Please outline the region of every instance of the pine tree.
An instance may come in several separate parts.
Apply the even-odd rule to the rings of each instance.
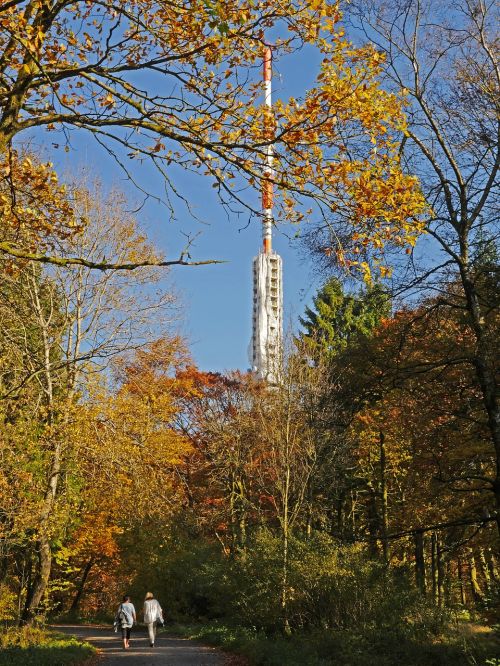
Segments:
[[[341,282],[336,278],[330,278],[313,299],[313,307],[306,307],[305,318],[300,318],[300,322],[305,330],[300,337],[311,348],[313,355],[320,351],[325,352],[329,356],[334,356],[342,352],[353,339],[370,334],[377,326],[383,318],[390,314],[390,298],[386,291],[378,285],[356,293],[345,293]]]

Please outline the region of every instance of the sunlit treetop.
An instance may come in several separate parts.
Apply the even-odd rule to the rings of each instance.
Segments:
[[[405,130],[403,104],[397,97],[382,90],[378,80],[383,57],[370,47],[355,48],[344,36],[338,4],[321,0],[271,1],[239,0],[175,2],[129,1],[71,2],[67,0],[4,2],[0,9],[0,145],[4,151],[33,127],[64,134],[62,142],[69,151],[72,130],[87,130],[133,179],[135,162],[150,158],[165,177],[169,202],[179,194],[172,179],[172,163],[209,177],[225,206],[259,215],[254,192],[264,174],[262,167],[268,143],[275,144],[276,219],[296,221],[312,215],[347,220],[352,229],[352,245],[327,248],[348,264],[354,264],[360,251],[368,247],[378,253],[387,243],[412,244],[422,229],[423,200],[416,179],[401,172],[396,146]],[[298,99],[276,99],[271,120],[263,107],[260,67],[265,39],[272,39],[274,63],[308,44],[319,51],[323,59],[315,85]]]

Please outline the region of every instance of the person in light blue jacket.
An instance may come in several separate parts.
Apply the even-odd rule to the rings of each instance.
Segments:
[[[144,622],[148,629],[149,638],[151,647],[154,647],[156,634],[156,628],[157,624],[164,624],[162,609],[159,603],[151,592],[148,592],[145,598],[143,611],[144,613]]]
[[[136,620],[136,613],[134,605],[131,602],[130,596],[125,595],[116,612],[114,624],[116,629],[121,628],[124,650],[130,648],[130,640],[131,630]]]

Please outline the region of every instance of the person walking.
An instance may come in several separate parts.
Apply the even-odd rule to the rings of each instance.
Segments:
[[[143,614],[144,612],[144,622],[148,629],[150,643],[150,647],[154,647],[156,632],[156,628],[157,624],[164,624],[162,609],[159,603],[151,592],[147,592],[144,603]]]
[[[114,623],[116,628],[121,628],[124,650],[130,648],[130,637],[132,628],[136,620],[136,613],[134,605],[132,603],[129,595],[125,595],[117,610]]]

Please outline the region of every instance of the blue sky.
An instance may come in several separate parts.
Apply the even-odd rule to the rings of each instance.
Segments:
[[[191,199],[210,223],[209,227],[192,225],[192,229],[201,231],[194,248],[197,258],[218,258],[228,261],[224,265],[174,270],[174,281],[186,307],[184,331],[191,343],[194,356],[201,368],[206,370],[247,369],[249,365],[247,350],[251,335],[252,260],[261,246],[261,230],[258,221],[254,219],[247,227],[245,218],[228,217],[219,204],[212,188],[203,186],[200,178],[192,178],[191,183],[198,182],[191,189]],[[297,320],[314,294],[318,285],[311,266],[301,258],[297,242],[292,240],[295,229],[281,229],[274,231],[273,248],[283,257],[284,309],[285,328],[296,325]],[[290,56],[274,70],[274,96],[299,96],[313,83],[319,64],[316,53],[310,48]],[[160,241],[174,239],[167,224],[163,226],[164,232],[155,227],[155,235]]]
[[[195,221],[183,205],[178,205],[176,222],[170,221],[168,209],[150,199],[137,216],[149,236],[165,253],[168,258],[177,258],[186,241],[185,233],[199,234],[191,250],[193,260],[219,259],[228,263],[203,267],[177,267],[171,270],[164,285],[173,285],[182,306],[182,319],[179,324],[181,331],[189,341],[195,361],[202,370],[222,371],[232,369],[246,370],[249,366],[247,350],[251,335],[251,264],[261,245],[261,229],[257,219],[248,224],[246,217],[228,216],[220,204],[210,182],[201,177],[176,170],[174,179],[182,194],[188,198],[195,214],[203,219],[203,223]],[[56,152],[51,157],[61,173],[84,169],[101,178],[105,186],[122,188],[130,198],[132,208],[142,199],[141,195],[126,178],[116,163],[97,144],[90,134],[80,131],[72,133],[70,153]],[[314,294],[318,285],[310,265],[300,258],[297,243],[289,240],[296,230],[277,229],[273,242],[275,250],[284,258],[284,327],[296,326],[297,320]],[[319,65],[318,55],[311,47],[289,56],[274,68],[274,96],[293,96],[299,98],[314,81]],[[153,166],[146,162],[134,173],[149,192],[162,196],[163,180]],[[55,134],[44,134],[42,140],[48,148],[59,139]]]
[[[149,237],[165,254],[168,259],[177,259],[186,242],[186,234],[197,237],[191,248],[192,260],[218,259],[226,263],[201,267],[175,267],[167,273],[162,285],[177,294],[181,313],[178,329],[188,341],[195,361],[202,370],[222,371],[236,369],[245,370],[249,368],[248,351],[251,335],[252,286],[251,277],[252,258],[258,253],[261,243],[261,228],[258,220],[249,221],[245,215],[228,215],[220,203],[211,181],[201,176],[184,172],[178,167],[172,167],[173,181],[183,196],[188,199],[194,215],[204,221],[196,220],[182,203],[176,206],[176,220],[172,222],[169,208],[150,198],[137,214],[137,218]],[[74,174],[82,170],[100,178],[105,187],[118,187],[125,192],[134,210],[144,197],[126,177],[116,162],[97,143],[92,135],[82,130],[71,131],[71,148],[69,153],[51,148],[56,141],[64,146],[63,137],[38,131],[35,137],[37,143],[42,143],[59,172]],[[285,330],[297,330],[299,318],[321,285],[321,281],[310,260],[303,259],[299,243],[293,239],[296,229],[279,228],[274,233],[273,248],[283,257],[284,287],[284,314]],[[317,52],[310,46],[275,64],[273,86],[275,99],[279,96],[300,98],[314,82],[320,64]],[[135,166],[134,176],[149,193],[161,197],[164,190],[163,178],[150,162]],[[419,251],[424,261],[436,253],[434,248],[425,241],[419,243]]]

